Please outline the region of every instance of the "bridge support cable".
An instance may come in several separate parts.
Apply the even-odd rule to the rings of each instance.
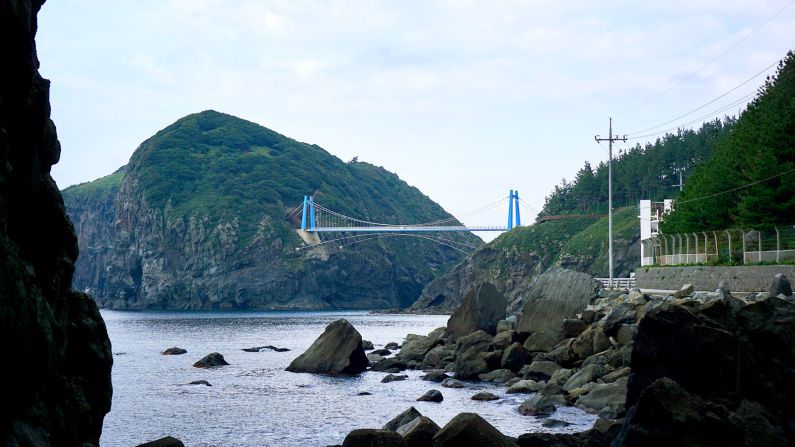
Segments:
[[[303,205],[299,206],[302,212],[300,230],[314,232],[387,232],[391,233],[410,232],[486,231],[506,231],[521,225],[520,206],[518,191],[511,190],[509,197],[501,199],[491,204],[467,213],[461,216],[470,216],[482,213],[503,205],[507,200],[509,209],[509,218],[508,227],[491,227],[485,226],[469,227],[463,224],[457,216],[416,224],[374,222],[369,220],[355,218],[330,209],[315,202],[312,195],[304,196]]]
[[[314,248],[335,242],[348,241],[339,245],[340,248],[371,240],[389,237],[413,237],[421,239],[428,240],[444,245],[466,254],[468,252],[458,247],[459,246],[475,251],[478,247],[461,242],[443,238],[430,236],[407,233],[366,233],[356,235],[344,236],[301,247],[296,247],[296,251],[300,251]]]
[[[410,233],[383,233],[372,235],[369,237],[355,240],[339,246],[340,248],[371,240],[389,237],[412,237],[432,241],[441,244],[465,254],[468,254],[468,252],[456,246],[457,244],[473,250],[478,248],[467,244],[438,237],[435,237]]]

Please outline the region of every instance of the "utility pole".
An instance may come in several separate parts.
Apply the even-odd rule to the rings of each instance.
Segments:
[[[683,172],[682,174],[683,169],[681,168],[677,168],[679,177],[679,183],[671,186],[678,187],[680,192],[683,190]]]
[[[595,137],[595,141],[599,142],[604,141],[608,141],[609,145],[608,181],[608,228],[609,250],[609,277],[608,288],[613,289],[614,260],[613,253],[612,210],[613,212],[612,199],[612,147],[613,141],[622,141],[626,142],[626,135],[620,137],[612,135],[612,116],[609,119],[609,134],[608,138],[600,138],[598,134]]]

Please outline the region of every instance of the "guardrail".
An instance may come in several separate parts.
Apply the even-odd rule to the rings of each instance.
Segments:
[[[613,289],[630,289],[636,287],[636,283],[635,279],[634,275],[627,278],[613,278]],[[601,278],[597,277],[595,279],[601,282],[604,288],[609,289],[610,287],[610,278]]]

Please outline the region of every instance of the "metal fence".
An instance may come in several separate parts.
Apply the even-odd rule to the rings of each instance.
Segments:
[[[795,259],[795,226],[788,225],[761,230],[752,229],[712,231],[668,235],[659,234],[641,242],[644,244],[644,253],[651,254],[643,259],[643,265],[669,265],[723,263],[735,264],[776,263]]]

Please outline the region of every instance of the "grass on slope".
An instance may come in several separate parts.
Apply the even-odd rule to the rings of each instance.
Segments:
[[[517,228],[502,235],[489,244],[493,248],[505,251],[518,250],[529,252],[534,252],[543,258],[554,258],[568,240],[594,223],[594,218],[578,217],[570,218],[536,224],[529,226]]]
[[[608,265],[608,218],[606,217],[598,220],[569,239],[560,251],[561,255],[568,255],[576,257],[588,257],[595,256],[594,265]],[[639,233],[639,226],[636,207],[624,207],[616,210],[613,215],[613,234],[614,240],[632,240]]]
[[[93,181],[71,186],[63,190],[64,195],[73,197],[86,196],[99,197],[115,191],[121,183],[126,173],[124,166],[113,173]]]

